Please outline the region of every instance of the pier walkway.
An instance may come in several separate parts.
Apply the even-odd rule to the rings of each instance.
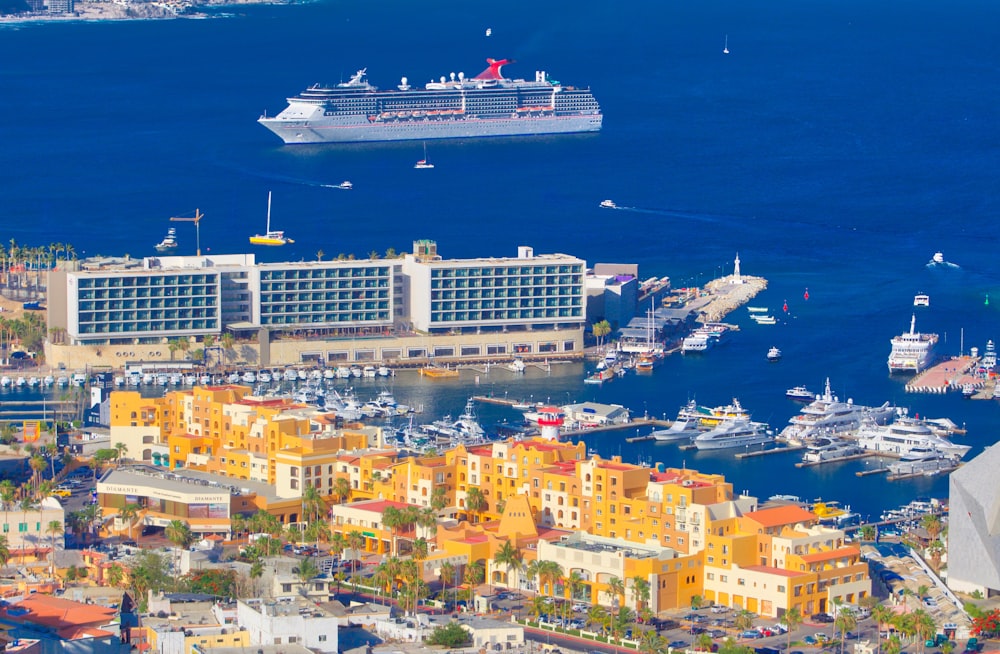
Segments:
[[[927,393],[945,393],[951,390],[960,390],[968,383],[979,389],[984,383],[984,379],[969,374],[969,370],[973,369],[979,359],[968,356],[960,356],[948,360],[931,367],[918,374],[905,385],[906,392]]]

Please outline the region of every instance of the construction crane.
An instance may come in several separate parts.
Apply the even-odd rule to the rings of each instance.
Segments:
[[[196,229],[196,250],[197,256],[201,256],[200,245],[200,220],[205,216],[200,213],[199,209],[196,209],[194,217],[170,217],[169,221],[180,222],[193,222]]]

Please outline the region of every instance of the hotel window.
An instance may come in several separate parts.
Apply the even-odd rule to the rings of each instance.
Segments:
[[[706,573],[706,578],[709,580],[714,580],[715,578],[715,574],[710,572]]]

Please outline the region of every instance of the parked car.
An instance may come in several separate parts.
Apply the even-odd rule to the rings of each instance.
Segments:
[[[683,649],[687,647],[688,643],[685,641],[680,640],[671,641],[667,646],[671,649]]]
[[[834,618],[827,613],[823,612],[824,613],[816,613],[812,615],[810,619],[812,622],[828,624],[834,622]]]
[[[806,635],[803,639],[802,643],[809,645],[818,645],[818,640],[814,636],[810,635]]]
[[[747,630],[740,633],[740,638],[745,639],[757,639],[762,637],[761,633],[756,630]]]
[[[580,603],[576,603],[571,607],[574,612],[580,612],[588,610],[588,607],[585,605]]]
[[[710,609],[712,613],[724,613],[728,611],[729,607],[722,605],[713,605]]]

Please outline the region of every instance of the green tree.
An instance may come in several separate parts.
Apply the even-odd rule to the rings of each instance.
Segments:
[[[711,635],[707,633],[700,633],[695,640],[694,649],[701,651],[710,651],[713,643]]]
[[[592,605],[588,610],[586,618],[587,625],[593,628],[606,629],[610,620],[610,615],[605,608],[599,605]]]
[[[792,634],[805,619],[798,607],[792,607],[785,611],[783,615],[779,619],[779,623],[783,625],[787,631],[787,647],[790,651]]]
[[[452,622],[435,628],[427,639],[427,643],[433,645],[450,648],[455,648],[463,646],[471,641],[470,633],[457,622]]]
[[[535,595],[532,599],[529,606],[529,610],[536,622],[539,620],[541,615],[548,615],[551,611],[551,603],[549,599],[541,595]]]
[[[131,540],[133,536],[132,531],[135,519],[137,518],[141,508],[138,504],[132,503],[126,503],[119,512],[120,519],[128,525],[128,531],[129,537]]]
[[[894,613],[890,608],[882,604],[877,604],[871,608],[871,617],[875,620],[877,627],[877,648],[881,651],[881,634],[883,625],[888,625]]]
[[[448,584],[450,581],[454,587],[455,581],[456,568],[454,564],[446,561],[440,566],[440,576],[442,584],[442,593],[444,596],[444,601],[447,601],[447,590]]]
[[[5,567],[11,557],[7,535],[0,534],[0,568]]]
[[[298,570],[297,574],[301,582],[304,586],[311,580],[319,576],[320,572],[317,566],[312,559],[307,557],[300,562],[298,566]]]
[[[703,605],[704,601],[701,595],[696,594],[691,597],[690,601],[690,605],[692,610],[696,610],[700,609]]]
[[[853,611],[849,607],[838,606],[834,626],[840,632],[841,638],[841,645],[840,643],[841,654],[843,654],[847,637],[847,633],[857,627],[857,619]]]
[[[447,491],[444,486],[435,486],[431,494],[430,505],[434,511],[440,511],[447,507],[449,500]]]
[[[351,491],[349,479],[343,477],[339,477],[334,480],[333,493],[338,499],[341,505],[349,499]]]
[[[50,577],[54,577],[56,553],[56,538],[60,536],[64,533],[63,523],[58,520],[52,520],[47,523],[46,532],[50,537]]]
[[[877,535],[877,528],[875,525],[867,524],[860,527],[860,534],[862,541],[870,542],[874,541]]]
[[[637,612],[640,612],[650,600],[651,589],[648,581],[644,578],[640,576],[636,576],[632,578],[631,589]]]
[[[603,343],[603,339],[611,333],[612,329],[610,324],[606,319],[593,324],[591,328],[592,334],[596,340],[599,348]]]
[[[644,631],[640,640],[639,651],[643,654],[664,654],[667,650],[665,639],[660,636],[655,630]]]
[[[478,487],[473,486],[468,489],[465,500],[465,506],[467,513],[475,516],[474,522],[478,522],[481,518],[481,514],[488,506],[486,497]]]
[[[620,578],[616,576],[612,576],[607,581],[607,591],[611,598],[611,624],[614,625],[616,618],[616,609],[623,606],[624,601],[625,585],[624,581]]]
[[[511,570],[520,568],[523,561],[523,555],[520,549],[513,543],[509,540],[506,540],[497,551],[494,558],[493,563],[496,566],[504,569],[505,573],[504,583],[507,588],[511,588],[510,575]],[[491,579],[491,583],[495,580]]]
[[[484,582],[485,572],[485,566],[480,560],[466,565],[464,575],[464,582],[471,586],[479,586]]]
[[[745,631],[752,628],[755,616],[752,612],[745,610],[740,610],[736,615],[734,619],[734,625],[737,631]]]

